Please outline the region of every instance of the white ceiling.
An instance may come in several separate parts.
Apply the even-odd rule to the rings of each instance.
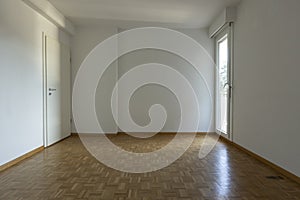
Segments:
[[[201,28],[208,27],[211,23],[226,6],[236,5],[241,0],[49,0],[52,4],[76,25],[93,25],[97,24],[117,26],[121,28],[126,28],[134,26],[163,26],[177,28]]]

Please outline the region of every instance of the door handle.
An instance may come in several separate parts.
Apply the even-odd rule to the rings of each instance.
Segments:
[[[232,95],[232,87],[229,83],[225,83],[223,87],[224,90],[226,86],[228,86],[229,96],[230,99]]]
[[[223,90],[227,85],[229,88],[230,90],[232,88],[230,84],[229,83],[225,83],[223,87]]]

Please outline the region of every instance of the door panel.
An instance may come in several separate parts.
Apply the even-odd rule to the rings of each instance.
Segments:
[[[46,76],[47,81],[46,82],[46,113],[46,147],[70,135],[70,55],[68,47],[59,43],[58,41],[52,38],[47,36],[45,39],[45,54]]]

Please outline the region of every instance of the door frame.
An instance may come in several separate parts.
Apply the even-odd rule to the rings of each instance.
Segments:
[[[216,119],[215,129],[217,133],[231,141],[233,140],[233,46],[234,48],[233,41],[233,23],[228,23],[216,34],[215,41],[215,60],[217,69],[215,75],[215,121]],[[228,68],[229,74],[228,72],[229,93],[229,97],[228,108],[229,108],[227,117],[228,119],[228,127],[227,134],[226,134],[221,131],[217,129],[217,121],[218,113],[217,104],[218,86],[217,82],[218,80],[217,75],[219,65],[218,60],[218,45],[224,38],[227,33],[228,45]]]

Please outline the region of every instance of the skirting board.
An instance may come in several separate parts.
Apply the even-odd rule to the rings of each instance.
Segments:
[[[102,133],[105,134],[109,135],[114,134],[112,135],[119,134],[128,134],[125,132],[118,132],[116,133]],[[214,132],[198,132],[195,134],[217,134]],[[157,134],[177,134],[177,132],[160,132]],[[86,135],[97,135],[100,133],[83,133]],[[77,136],[80,134],[78,133],[71,133],[72,136]],[[179,132],[182,133],[195,133],[193,132]]]
[[[220,136],[220,139],[225,142],[235,147],[251,156],[256,159],[270,167],[281,174],[294,181],[300,184],[300,177],[299,177],[292,173],[273,163],[251,151],[233,142],[222,136]]]
[[[203,134],[210,134],[211,133],[216,134],[213,132],[160,132],[157,134],[173,134],[182,133],[182,134],[186,133],[190,133]],[[126,132],[118,132],[118,134],[126,134]],[[137,133],[139,132],[134,132]],[[150,133],[152,133],[151,131]]]
[[[110,135],[115,135],[119,133],[85,133],[81,135],[89,136],[100,135],[100,134],[107,135],[105,134]],[[79,133],[71,133],[71,136],[79,136]]]
[[[40,147],[39,147],[19,157],[11,161],[0,166],[0,172],[1,172],[24,160],[30,157],[31,157],[37,153],[42,151],[43,149],[44,151],[44,147],[42,146]]]

